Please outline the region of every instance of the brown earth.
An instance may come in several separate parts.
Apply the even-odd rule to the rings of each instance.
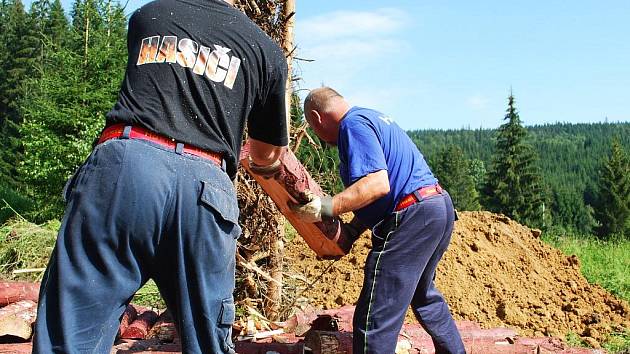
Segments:
[[[542,242],[539,238],[540,233],[517,223],[504,216],[485,212],[462,212],[456,225],[450,246],[438,268],[436,283],[445,296],[455,319],[476,321],[486,328],[503,326],[517,329],[520,334],[530,336],[564,336],[570,332],[600,341],[609,333],[624,328],[630,328],[630,308],[627,303],[616,298],[599,286],[589,284],[580,272],[579,260],[574,256],[568,257],[558,250]],[[355,244],[350,254],[336,262],[316,260],[314,254],[299,236],[287,245],[285,257],[291,274],[304,277],[308,284],[315,283],[310,289],[302,284],[303,290],[298,291],[299,297],[310,300],[310,304],[328,309],[355,303],[362,286],[364,260],[371,247],[369,232],[366,232]]]

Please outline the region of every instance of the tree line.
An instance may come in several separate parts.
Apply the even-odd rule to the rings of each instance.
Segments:
[[[5,201],[0,206],[0,222],[17,212],[37,222],[59,217],[63,211],[61,191],[65,182],[88,154],[104,123],[104,115],[114,104],[124,73],[126,58],[126,18],[123,7],[115,0],[76,0],[67,17],[59,0],[34,0],[27,11],[20,0],[0,0],[0,179],[0,198]],[[603,235],[628,233],[628,175],[628,148],[630,144],[630,123],[564,124],[524,127],[518,114],[514,97],[510,95],[503,125],[498,130],[480,129],[409,131],[409,135],[426,157],[441,182],[450,192],[459,210],[485,209],[503,213],[531,226],[542,227],[559,227],[582,233],[598,232]],[[342,186],[336,174],[338,163],[336,151],[319,141],[303,124],[299,99],[295,95],[292,114],[294,127],[305,130],[293,150],[328,192],[339,192]]]
[[[460,209],[469,210],[483,209],[501,212],[531,226],[549,228],[558,228],[582,234],[596,233],[602,236],[617,235],[628,237],[630,230],[630,165],[628,153],[630,146],[630,123],[597,123],[579,124],[561,123],[524,127],[516,110],[513,96],[509,96],[506,123],[496,130],[488,129],[434,130],[410,131],[409,135],[429,160],[439,178],[452,189],[451,174],[458,169],[445,170],[439,167],[453,158],[460,162],[461,177],[456,178],[457,189],[466,184],[467,192],[460,196],[466,203],[459,205]]]

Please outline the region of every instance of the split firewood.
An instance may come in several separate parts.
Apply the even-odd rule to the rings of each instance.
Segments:
[[[128,328],[136,319],[138,315],[138,313],[136,309],[133,305],[128,305],[123,314],[120,323],[118,332],[117,337],[121,337],[122,335]]]
[[[157,339],[163,342],[171,343],[176,341],[178,337],[175,324],[173,319],[168,310],[160,315],[157,321],[153,326],[149,332],[147,336],[148,339]]]
[[[0,282],[0,307],[8,305],[19,301],[24,300],[38,301],[38,298],[40,285],[39,283],[21,282]]]
[[[35,321],[37,312],[37,306],[33,301],[25,300],[7,306],[1,309],[0,310],[0,336],[9,336],[21,339],[22,340],[28,340],[32,334],[32,325]]]
[[[147,336],[152,326],[154,325],[158,318],[158,316],[156,312],[150,310],[141,313],[136,320],[132,322],[122,335],[121,338],[126,339],[145,339]]]

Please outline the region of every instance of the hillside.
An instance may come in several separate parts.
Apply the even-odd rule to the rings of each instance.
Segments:
[[[547,125],[527,127],[529,134],[529,141],[538,153],[544,180],[548,187],[552,203],[551,207],[554,224],[572,228],[580,232],[589,233],[593,220],[588,204],[594,204],[593,195],[599,167],[603,158],[609,154],[612,137],[617,137],[626,150],[630,149],[630,123],[608,123],[578,124],[558,123]],[[430,162],[439,151],[450,145],[456,145],[462,149],[467,159],[482,161],[487,170],[490,165],[494,144],[495,130],[485,129],[463,130],[434,130],[408,131],[410,136]]]
[[[574,332],[590,342],[604,340],[609,333],[630,326],[630,309],[625,301],[616,298],[598,285],[589,284],[580,271],[580,262],[576,256],[568,256],[539,240],[540,233],[530,229],[504,216],[485,212],[462,212],[456,223],[450,246],[437,269],[436,285],[446,297],[455,319],[477,321],[487,328],[500,326],[518,329],[520,335],[549,336],[563,336]],[[368,231],[357,242],[349,255],[334,263],[318,261],[301,237],[296,237],[286,246],[286,260],[290,273],[297,274],[312,286],[298,293],[314,305],[332,308],[354,303],[359,295],[363,278],[363,265],[371,244]],[[409,315],[408,321],[415,321]]]

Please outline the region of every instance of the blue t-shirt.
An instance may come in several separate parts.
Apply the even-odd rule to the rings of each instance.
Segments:
[[[407,134],[390,118],[374,110],[357,107],[352,107],[341,120],[337,144],[340,162],[339,170],[343,184],[347,187],[368,174],[382,170],[387,170],[390,186],[390,191],[387,195],[354,212],[366,226],[372,227],[381,220],[394,211],[395,206],[401,198],[422,187],[436,184],[437,180],[433,175],[423,156]]]

